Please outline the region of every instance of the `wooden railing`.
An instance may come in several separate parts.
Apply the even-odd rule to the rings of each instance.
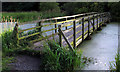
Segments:
[[[100,20],[98,21],[102,20],[102,18],[105,18],[102,16],[108,16],[106,15],[110,16],[109,15],[108,13],[104,13],[90,12],[92,13],[87,13],[81,14],[70,16],[59,17],[47,19],[45,19],[34,21],[34,22],[38,23],[38,26],[26,29],[20,30],[18,30],[18,28],[20,24],[16,23],[15,28],[14,30],[17,36],[16,36],[18,44],[19,44],[19,41],[25,39],[36,35],[40,35],[40,38],[29,41],[33,43],[34,42],[40,41],[45,39],[44,37],[43,39],[42,33],[48,32],[51,31],[55,30],[54,31],[56,32],[52,34],[47,36],[47,38],[50,37],[57,35],[58,35],[58,32],[59,33],[59,37],[60,41],[60,46],[62,46],[62,42],[65,41],[67,40],[62,40],[62,37],[63,36],[64,37],[67,39],[72,37],[74,36],[74,41],[69,44],[72,46],[74,46],[74,48],[80,43],[79,39],[82,38],[83,41],[86,37],[87,32],[88,33],[90,34],[90,31],[93,29],[93,31],[96,30],[96,26],[95,28],[93,27],[97,25],[94,25],[95,20],[92,24],[93,28],[89,28],[91,25],[90,26],[89,22],[90,24],[91,21],[89,20],[93,20],[96,18],[100,18],[96,20]],[[40,30],[35,33],[29,35],[23,36],[20,37],[20,35],[19,37],[20,33],[31,30],[35,30],[34,29]],[[74,34],[69,36],[68,38],[66,38],[66,37],[61,34],[61,33],[62,31],[66,32],[65,31],[67,32],[67,30],[69,31],[74,30]],[[51,27],[49,26],[54,26],[54,28],[47,30],[42,30],[42,28],[47,27]],[[77,38],[76,39],[76,34],[82,31],[82,34],[84,35],[82,35]],[[79,27],[82,26],[82,30],[76,32],[75,30],[77,30],[75,29]],[[102,25],[103,21],[100,22],[102,23],[98,23],[97,26],[100,27]],[[88,21],[89,27],[84,27],[85,23],[87,23]],[[86,28],[88,28],[90,29],[84,33],[84,29]],[[58,31],[58,25],[61,25],[59,29],[59,32]],[[109,17],[105,19],[103,19],[105,22],[105,20],[107,21],[106,19],[110,18]],[[48,22],[51,24],[46,24],[44,23]],[[65,26],[65,30],[62,30],[63,26],[64,28]],[[80,24],[76,26],[75,24],[78,23]],[[72,25],[73,25],[73,27],[67,28]],[[83,22],[82,23],[82,24],[79,23]],[[60,35],[62,35],[62,36],[61,37]]]
[[[69,35],[71,36],[66,37],[64,33],[66,32],[62,31],[62,27],[61,29],[62,25],[59,25],[59,31],[58,29],[59,33],[59,42],[60,46],[62,46],[62,42],[64,42],[61,40],[65,40],[67,43],[70,49],[70,50],[74,50],[72,49],[77,47],[75,46],[77,46],[82,42],[83,42],[85,38],[91,36],[89,35],[93,33],[91,32],[95,32],[94,31],[99,29],[99,27],[100,29],[102,25],[106,23],[104,22],[106,22],[110,20],[110,14],[108,13],[97,13],[99,14],[95,14],[91,17],[92,16],[84,17],[81,19],[77,20],[77,19],[72,22],[73,27],[68,31],[73,30],[73,34]],[[82,34],[77,37],[79,38],[76,38],[76,34],[80,32],[82,32]],[[68,41],[70,37],[71,39],[73,36],[73,41],[71,43]],[[79,28],[77,27],[82,27],[82,29],[81,29],[76,32],[76,28]],[[76,25],[77,22],[82,22],[82,24]],[[62,39],[62,35],[63,37],[65,39]],[[92,19],[92,23],[91,21]],[[86,29],[87,27],[87,31]],[[86,24],[88,25],[85,25]],[[90,28],[91,27],[93,28]]]

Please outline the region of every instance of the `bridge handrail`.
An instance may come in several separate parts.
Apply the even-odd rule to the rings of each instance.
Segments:
[[[73,25],[74,20],[76,22],[74,23],[83,22],[82,20],[84,17],[84,24],[88,22],[89,19],[88,18],[89,16],[90,20],[92,20],[98,17],[100,18],[104,17],[102,16],[109,13],[101,13],[93,12],[91,13],[83,13],[86,14],[82,19],[82,17],[75,19],[68,20],[60,22],[57,22],[57,21],[54,23],[50,22],[52,23],[48,25],[42,25],[43,22],[47,20],[38,21],[39,26],[35,27],[22,30],[18,30],[18,26],[19,24],[18,23],[16,24],[17,28],[16,32],[17,30],[17,35],[16,33],[17,37],[16,35],[18,41],[19,41],[26,38],[36,35],[44,33],[50,31],[55,30],[55,33],[51,35],[47,36],[50,37],[51,37],[58,34],[57,29],[58,31],[57,23],[58,25],[61,24],[61,27],[66,27],[66,30],[65,28],[66,32],[68,30],[70,31],[71,30],[74,28],[72,26],[70,30],[70,27],[69,29],[67,27]],[[19,37],[19,35],[20,33],[25,31],[32,30],[33,29],[38,29],[41,31],[25,36]],[[43,27],[50,26],[51,25],[55,25],[55,28],[54,28],[47,30],[43,30],[42,32],[41,28]],[[36,40],[30,41],[32,42],[36,42],[38,40],[39,41],[44,39],[41,38]],[[80,14],[76,15],[72,15],[76,17],[76,16],[80,16],[83,14]],[[53,19],[57,19],[55,20],[59,19],[61,18],[59,18],[54,18]],[[77,37],[76,41],[80,40],[78,38]],[[78,27],[83,25],[78,25],[80,26],[75,26]],[[91,28],[90,30],[94,29],[95,28]],[[73,36],[71,35],[69,38],[70,38]],[[66,16],[69,17],[73,17],[71,16]],[[60,17],[62,18],[66,18],[64,17]],[[76,33],[82,32],[80,31]],[[73,45],[73,41],[71,44]],[[48,20],[51,20],[52,18],[50,19]],[[81,38],[81,37],[82,36],[78,37]],[[87,33],[86,31],[85,34]],[[87,28],[86,26],[85,28]]]

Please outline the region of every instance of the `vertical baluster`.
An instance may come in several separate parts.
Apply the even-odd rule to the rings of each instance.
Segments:
[[[55,22],[56,22],[55,24],[55,28],[57,28],[57,20],[57,18]],[[57,29],[55,29],[55,33],[57,33]]]
[[[74,39],[73,44],[73,48],[76,48],[76,24],[74,20],[73,22],[73,41]]]
[[[82,18],[82,41],[84,41],[84,18]]]

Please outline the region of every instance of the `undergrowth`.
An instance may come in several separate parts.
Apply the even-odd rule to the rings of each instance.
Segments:
[[[79,67],[79,69],[83,68],[84,66],[84,65],[83,61],[81,57],[82,53],[79,53],[79,54],[75,51],[72,52],[72,51],[65,49],[67,48],[61,47],[54,41],[48,41],[48,45],[43,45],[46,47],[43,47],[47,49],[44,54],[43,58],[42,62],[43,60],[42,64],[43,70],[48,71],[49,70],[64,71],[72,71]]]

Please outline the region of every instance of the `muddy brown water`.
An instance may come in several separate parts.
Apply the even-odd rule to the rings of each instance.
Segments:
[[[82,69],[85,70],[110,70],[110,63],[111,61],[115,61],[115,57],[117,53],[118,47],[118,24],[120,24],[120,23],[110,23],[105,27],[103,27],[101,31],[98,31],[90,36],[93,38],[90,40],[86,40],[79,46],[77,51],[78,51],[82,50],[83,52],[83,56],[90,57],[94,59],[94,63],[90,63],[89,65]]]

